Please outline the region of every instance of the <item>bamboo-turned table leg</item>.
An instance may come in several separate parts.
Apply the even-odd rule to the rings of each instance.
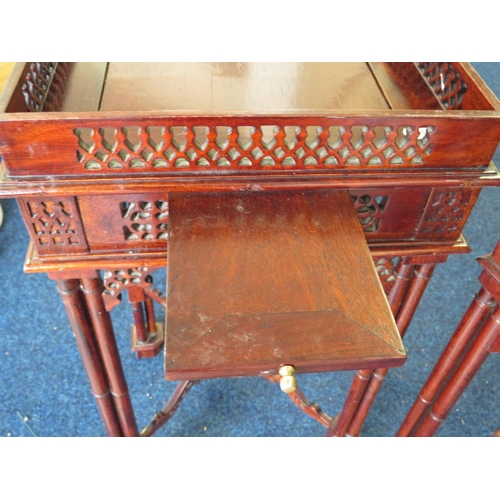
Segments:
[[[138,436],[138,430],[118,350],[110,316],[105,307],[102,294],[104,288],[101,276],[93,278],[82,278],[82,289],[85,295],[89,313],[93,325],[106,373],[109,381],[111,392],[124,435],[127,436]]]
[[[337,437],[346,436],[350,425],[357,412],[359,406],[364,397],[365,392],[371,379],[374,374],[374,370],[358,370],[356,372],[340,415],[335,425],[328,429],[327,436]],[[394,283],[389,293],[388,299],[393,315],[396,315],[400,307],[410,279],[415,266],[409,263],[407,259],[401,259],[396,270]]]
[[[478,329],[490,312],[492,307],[496,304],[491,293],[482,288],[476,295],[457,328],[452,338],[445,349],[403,423],[397,434],[400,438],[410,436],[421,418],[435,399],[440,388],[466,353],[471,342],[477,334]]]
[[[417,429],[413,431],[413,436],[430,436],[434,435],[466,388],[476,373],[489,355],[489,349],[500,334],[500,308],[497,308],[488,318],[462,361],[448,382],[423,418]]]
[[[57,279],[57,287],[65,307],[91,386],[93,393],[107,431],[110,436],[124,436],[119,422],[113,400],[111,396],[105,372],[88,317],[86,304],[80,286],[80,281],[76,279]]]
[[[390,293],[388,298],[391,309],[396,318],[399,334],[403,337],[409,325],[437,263],[444,262],[448,256],[430,256],[428,257],[409,257],[401,261],[396,274],[396,281]],[[326,435],[337,436],[358,436],[360,431],[388,370],[383,368],[372,371],[367,370],[360,372],[364,380],[363,385],[359,382],[358,372],[354,379],[345,404],[336,427]],[[413,279],[409,280],[413,273]]]
[[[396,318],[396,323],[401,336],[403,338],[431,277],[435,268],[436,264],[424,264],[417,266],[414,272],[414,277],[409,286],[407,294],[401,306]],[[347,432],[349,436],[358,436],[370,409],[381,387],[383,381],[389,369],[385,368],[375,370]]]
[[[398,436],[432,436],[446,418],[450,411],[490,353],[500,352],[500,287],[500,241],[492,254],[477,259],[483,270],[479,278],[482,287],[472,302],[416,400],[398,432]]]
[[[372,370],[357,370],[340,414],[334,425],[328,428],[326,436],[329,437],[340,437],[345,436],[352,419],[355,414],[361,400],[372,375]]]

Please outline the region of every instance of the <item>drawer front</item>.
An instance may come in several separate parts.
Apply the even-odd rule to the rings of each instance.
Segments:
[[[86,233],[90,248],[92,252],[141,251],[167,250],[168,220],[168,193],[163,193],[102,196],[79,196],[79,204]]]
[[[363,228],[368,241],[401,240],[406,241],[414,239],[430,193],[430,188],[410,188],[379,189],[349,190],[360,222]]]

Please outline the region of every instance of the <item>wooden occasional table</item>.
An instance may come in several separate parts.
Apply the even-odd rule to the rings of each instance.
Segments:
[[[303,196],[329,192],[346,209],[346,220],[356,217],[365,240],[355,236],[357,249],[368,246],[373,262],[370,271],[362,254],[354,253],[344,270],[359,280],[359,267],[378,274],[389,303],[369,299],[378,287],[358,287],[370,311],[390,310],[403,337],[435,266],[452,254],[470,251],[461,233],[482,187],[500,185],[500,176],[491,160],[500,138],[500,103],[467,63],[279,63],[148,64],[30,63],[17,65],[0,102],[0,152],[3,158],[0,196],[17,198],[31,241],[24,269],[28,272],[45,272],[57,282],[99,407],[110,435],[138,435],[138,430],[120,362],[109,313],[126,289],[134,311],[133,348],[140,358],[159,354],[165,341],[163,323],[154,317],[153,300],[165,306],[168,301],[153,290],[150,271],[167,265],[167,254],[172,260],[168,273],[183,269],[182,251],[197,234],[194,226],[176,248],[177,232],[172,233],[172,223],[184,228],[193,208],[184,204],[191,196],[222,200],[216,210],[227,211],[229,193],[261,200],[280,199],[288,218]],[[401,351],[384,354],[388,362],[369,363],[369,354],[357,357],[365,345],[362,341],[348,363],[335,363],[333,353],[322,366],[317,356],[304,361],[307,370],[358,368],[341,414],[332,420],[296,388],[290,393],[296,404],[328,427],[328,435],[358,435],[388,367],[402,363]],[[141,432],[148,436],[169,418],[195,380],[205,377],[187,361],[176,366],[169,349],[169,323],[175,320],[175,290],[168,289],[172,299],[167,326],[167,374],[187,373],[169,403]],[[290,380],[294,376],[253,359],[243,375],[268,373],[269,378]],[[290,227],[304,236],[315,215],[311,212],[306,220],[295,220]],[[208,371],[216,376],[236,374],[212,363]],[[317,314],[335,307],[311,303],[308,312]],[[266,320],[253,316],[252,328],[267,328]],[[343,304],[353,296],[342,294],[328,300]],[[228,227],[237,227],[238,218],[234,212]],[[180,304],[196,305],[192,295]],[[304,311],[289,304],[287,313]],[[194,353],[195,365],[201,361],[200,352]],[[313,280],[314,270],[307,269],[307,278]],[[324,227],[331,227],[325,210]],[[357,234],[352,225],[346,235]],[[324,332],[318,315],[318,332]],[[227,275],[221,286],[232,282]]]

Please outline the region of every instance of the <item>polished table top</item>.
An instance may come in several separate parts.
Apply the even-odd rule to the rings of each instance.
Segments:
[[[334,109],[389,109],[387,104],[366,63],[109,63],[100,111],[196,110],[203,111]]]

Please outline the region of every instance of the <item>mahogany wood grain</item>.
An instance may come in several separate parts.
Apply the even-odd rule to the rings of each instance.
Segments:
[[[454,367],[459,363],[471,341],[477,333],[478,326],[482,324],[491,310],[496,304],[491,294],[483,287],[476,295],[447,346],[443,352],[405,419],[397,434],[400,438],[412,435],[414,427],[418,426],[418,421],[435,399],[441,387],[454,371]]]
[[[403,175],[394,170],[382,172],[358,172],[356,176],[319,174],[311,172],[278,175],[278,173],[271,178],[241,175],[235,176],[230,175],[222,179],[208,178],[199,179],[196,184],[188,185],[181,179],[167,179],[154,174],[140,179],[140,189],[137,184],[137,177],[127,177],[118,179],[109,179],[105,177],[97,179],[59,179],[56,185],[51,179],[27,180],[13,179],[8,176],[4,162],[0,162],[0,198],[51,196],[58,195],[62,192],[70,196],[103,195],[116,195],[118,184],[123,195],[136,195],[139,188],[142,193],[158,193],[161,185],[161,192],[191,192],[195,191],[210,192],[268,190],[340,189],[377,189],[397,186],[402,189],[439,187],[448,187],[453,189],[473,186],[480,187],[500,187],[500,174],[492,161],[482,173],[452,170],[437,173],[434,171],[413,173],[413,169]]]
[[[404,299],[396,315],[396,321],[401,337],[403,337],[407,329],[432,275],[437,262],[443,262],[447,257],[435,257],[423,257],[427,262],[416,267],[413,272],[414,276],[408,286],[408,290]],[[380,368],[374,371],[369,381],[350,424],[346,434],[353,437],[358,435],[386,375],[388,369]],[[412,264],[411,259],[409,259],[405,262]],[[353,381],[353,386],[356,382],[357,381]]]
[[[89,316],[92,323],[106,374],[110,387],[111,393],[122,429],[125,436],[138,436],[138,430],[125,378],[109,312],[105,308],[102,295],[104,289],[101,276],[93,278],[82,278],[82,291],[87,302]]]
[[[326,434],[327,437],[341,437],[345,436],[354,417],[365,392],[367,386],[371,379],[373,374],[372,370],[366,369],[364,370],[357,370],[355,374],[343,406],[342,410],[335,423],[328,430]]]
[[[498,98],[479,75],[472,65],[467,62],[458,63],[457,67],[459,70],[462,78],[467,85],[474,88],[474,92],[472,94],[473,100],[469,106],[478,109],[490,109],[500,110],[500,102]]]
[[[414,431],[413,436],[433,436],[463,393],[474,376],[481,367],[488,356],[490,347],[500,334],[500,308],[497,307],[489,317],[458,368],[429,410],[416,430]]]
[[[393,109],[445,109],[428,83],[423,77],[416,63],[369,63],[370,67],[382,90],[387,100]],[[448,63],[459,76],[459,80],[454,85],[459,85],[463,82],[465,91],[459,109],[468,110],[500,110],[497,99],[480,78],[469,63]],[[445,78],[441,78],[441,85],[445,85]]]
[[[56,200],[45,198],[31,198],[27,200],[17,200],[27,230],[31,237],[32,241],[36,242],[38,251],[42,255],[50,254],[55,255],[68,254],[75,255],[88,253],[88,246],[83,227],[76,198],[72,197],[59,196]]]
[[[107,431],[110,436],[124,436],[123,432],[118,419],[106,375],[88,316],[87,310],[80,286],[80,281],[76,279],[66,280],[62,279],[57,281],[57,287],[65,307],[91,386],[94,397],[98,406]]]
[[[166,267],[168,258],[165,252],[125,254],[116,252],[112,254],[106,254],[94,253],[83,256],[65,255],[64,268],[69,272],[73,272],[77,275],[84,270],[88,270],[92,272],[96,269],[111,270],[120,269],[124,267],[140,267],[151,268]],[[461,236],[454,244],[426,243],[419,244],[414,242],[379,243],[375,242],[369,243],[370,253],[374,258],[390,256],[394,257],[431,254],[436,255],[465,254],[470,253],[471,249],[466,240]],[[60,260],[55,257],[41,257],[38,253],[34,244],[30,243],[28,247],[24,268],[25,273],[52,272],[57,272],[61,270]]]
[[[340,191],[316,191],[300,193],[252,193],[213,195],[172,195],[170,200],[169,253],[166,334],[166,375],[169,380],[229,376],[243,376],[276,373],[282,364],[292,364],[298,372],[378,366],[400,366],[404,361],[404,352],[389,308],[347,193]]]
[[[166,231],[158,230],[157,226],[162,223],[168,222],[168,193],[161,191],[154,193],[115,194],[104,196],[100,195],[80,196],[78,200],[87,239],[92,252],[110,253],[122,249],[126,251],[145,252],[155,250],[165,253],[167,246]],[[151,239],[144,239],[146,231],[137,231],[133,229],[138,224],[152,224]],[[155,206],[159,203],[167,207],[164,209],[159,209]],[[165,236],[158,238],[160,232]],[[127,226],[127,233],[123,231]],[[161,221],[158,217],[162,217]]]
[[[352,422],[356,415],[360,404],[363,400],[364,395],[369,383],[374,374],[372,370],[358,370],[355,374],[341,412],[337,421],[334,425],[329,428],[326,436],[335,437],[340,437],[346,435]],[[409,264],[407,258],[401,258],[396,269],[394,283],[388,296],[388,300],[393,316],[396,317],[405,293],[407,289],[414,269],[414,265]]]
[[[402,173],[410,166],[414,175],[437,170],[480,173],[486,169],[498,145],[500,134],[500,112],[494,111],[446,111],[414,111],[410,114],[401,111],[369,112],[343,112],[335,114],[327,110],[320,112],[305,110],[301,113],[239,115],[201,115],[187,112],[83,113],[77,115],[62,113],[41,113],[35,121],[30,114],[0,114],[0,153],[4,156],[7,170],[12,178],[55,176],[64,178],[82,176],[87,178],[140,176],[151,173],[168,178],[230,175],[240,172],[255,175],[307,171],[335,175],[362,170],[383,173],[389,169]],[[227,150],[217,143],[215,132],[221,125],[234,131],[242,127],[252,127],[262,132],[262,127],[277,127],[280,133],[270,147],[273,151],[269,161],[265,152],[257,158],[237,144],[237,135],[232,136]],[[175,130],[174,126],[190,132],[195,127],[207,127],[211,134],[207,146],[203,149],[196,145],[193,132],[182,140],[188,140],[188,147],[180,146],[174,150],[175,158],[170,160],[169,151],[175,139],[168,135],[157,151],[147,146],[150,139],[147,130]],[[346,133],[354,128],[366,127],[371,134],[378,130],[389,130],[392,151],[387,159],[383,153],[387,148],[370,146],[372,152],[366,156],[350,143],[351,133]],[[102,142],[103,138],[96,132],[103,128],[117,131],[118,147],[107,151],[99,146],[86,145],[83,149],[75,130],[94,130],[92,141]],[[312,156],[307,154],[306,131],[310,127],[322,130]],[[124,129],[141,132],[140,151],[126,145]],[[302,132],[289,154],[284,143],[286,126]],[[402,127],[412,132],[402,151],[396,147],[396,137]],[[343,127],[342,142],[335,147],[329,138],[329,129]],[[430,130],[428,141],[423,146],[418,146],[419,130]],[[198,164],[189,160],[191,150],[206,163]],[[240,160],[231,160],[230,151],[237,150]],[[281,148],[292,163],[281,162]],[[366,135],[360,144],[364,147],[369,145],[370,137]],[[257,147],[260,142],[256,136],[251,147]],[[214,160],[208,153],[212,150],[218,153]],[[417,156],[421,159],[415,165],[410,162]],[[378,158],[377,163],[369,163],[374,156]],[[123,149],[125,162],[119,154]],[[319,151],[325,147],[326,155]]]
[[[391,109],[433,109],[438,110],[443,108],[427,84],[422,78],[421,74],[416,67],[414,63],[382,63],[372,62],[369,66]]]
[[[479,279],[483,286],[480,290],[467,310],[429,377],[401,426],[397,436],[432,436],[437,431],[476,373],[480,369],[490,352],[496,352],[495,344],[499,342],[500,334],[500,309],[497,305],[500,301],[500,241],[492,254],[477,259],[483,270]]]

